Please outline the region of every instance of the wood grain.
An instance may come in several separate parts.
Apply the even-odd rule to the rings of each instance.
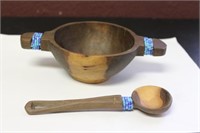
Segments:
[[[99,83],[105,81],[125,68],[136,55],[144,55],[144,41],[143,37],[136,35],[134,32],[127,28],[116,24],[104,22],[92,21],[82,21],[80,22],[74,22],[63,25],[54,29],[55,30],[45,32],[41,39],[41,50],[51,51],[56,59],[68,72],[73,78],[79,81],[87,83]],[[161,41],[157,39],[154,39],[154,47],[153,56],[161,56],[165,54],[166,49],[166,45]],[[21,42],[22,48],[30,49],[31,37],[32,33],[24,33],[21,37]]]
[[[150,86],[148,91],[143,89],[137,89],[136,91],[140,100],[141,105],[147,108],[152,109],[161,108],[163,105],[163,99],[161,99],[160,94],[161,88],[157,87],[156,88],[151,86]]]
[[[134,106],[135,108],[140,110],[146,113],[152,114],[155,115],[160,114],[165,111],[168,110],[171,105],[172,101],[172,98],[168,91],[160,87],[154,86],[144,86],[146,87],[142,87],[135,89],[137,90],[132,93],[132,98],[134,102]]]
[[[100,83],[106,80],[106,71],[108,68],[107,62],[107,58],[102,56],[85,56],[81,54],[78,54],[70,53],[66,60],[68,62],[69,66],[69,72],[72,77],[79,81],[87,83]]]
[[[66,100],[48,101],[29,101],[25,106],[25,110],[26,110],[28,114],[32,115],[48,113],[68,112],[81,111],[121,111],[123,110],[122,103],[122,99],[121,95],[115,95],[111,96],[105,96],[92,98],[82,99]]]

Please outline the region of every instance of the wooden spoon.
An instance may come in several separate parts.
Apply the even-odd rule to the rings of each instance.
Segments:
[[[29,101],[25,106],[25,110],[26,110],[28,114],[32,115],[50,113],[63,112],[84,111],[129,111],[133,110],[133,108],[140,110],[148,114],[155,115],[160,114],[168,110],[171,105],[172,101],[172,98],[169,92],[164,89],[160,87],[154,86],[144,86],[139,88],[138,88],[132,93],[132,97],[123,97],[120,95],[105,96],[92,98],[84,99],[67,100],[47,101]]]

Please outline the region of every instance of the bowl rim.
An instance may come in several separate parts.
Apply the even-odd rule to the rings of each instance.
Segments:
[[[80,21],[76,22],[72,22],[64,24],[50,31],[46,31],[50,33],[49,36],[51,36],[49,40],[51,43],[53,45],[64,52],[71,53],[76,55],[80,55],[90,57],[88,56],[97,57],[110,57],[124,55],[132,52],[137,51],[137,50],[139,46],[136,42],[137,35],[131,30],[123,26],[116,24],[108,22],[98,21]],[[67,49],[61,47],[55,40],[55,36],[56,32],[62,28],[66,27],[66,26],[78,24],[82,24],[83,23],[92,23],[105,24],[113,26],[124,29],[125,30],[129,32],[130,34],[134,39],[134,45],[130,48],[122,52],[113,54],[102,54],[92,55],[88,55],[81,53],[71,51]]]

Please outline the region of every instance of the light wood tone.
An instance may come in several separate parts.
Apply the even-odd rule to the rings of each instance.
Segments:
[[[69,72],[72,77],[79,81],[87,83],[98,83],[102,82],[106,80],[106,71],[108,68],[107,62],[107,58],[100,56],[85,56],[80,54],[76,54],[70,53],[67,59],[66,59],[69,65],[70,72]]]
[[[137,89],[136,91],[140,99],[140,101],[141,105],[147,108],[152,109],[161,108],[163,104],[163,100],[161,99],[160,94],[161,88],[159,87],[152,86],[148,86],[148,89],[144,89],[143,87]]]
[[[152,86],[148,85],[150,86],[145,86],[137,88],[132,94],[132,98],[134,102],[134,106],[135,108],[140,110],[146,113],[154,115],[160,114],[168,110],[172,103],[172,97],[168,91],[160,87],[156,86]]]

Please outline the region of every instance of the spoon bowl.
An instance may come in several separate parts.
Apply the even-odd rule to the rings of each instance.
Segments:
[[[161,114],[161,113],[166,111],[171,105],[172,101],[172,98],[169,92],[166,90],[160,87],[156,86],[142,86],[144,87],[137,88],[132,94],[132,98],[134,102],[134,108],[138,109],[146,113],[151,114]]]

